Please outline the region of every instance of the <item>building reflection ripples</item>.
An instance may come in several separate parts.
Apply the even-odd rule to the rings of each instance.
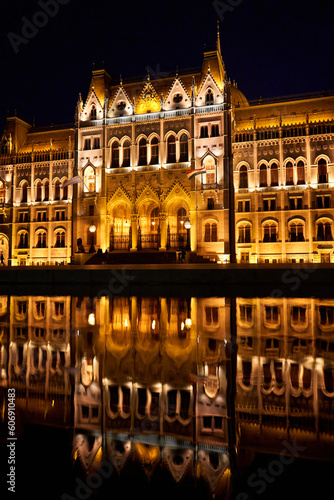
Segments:
[[[111,298],[24,296],[16,297],[0,296],[0,313],[2,426],[6,424],[6,387],[13,387],[16,391],[17,433],[24,432],[28,425],[37,424],[70,430],[72,442],[72,495],[78,485],[75,479],[79,476],[92,494],[101,489],[107,493],[117,484],[124,484],[124,499],[132,487],[143,492],[153,484],[158,488],[174,487],[193,496],[195,490],[205,497],[229,498],[242,470],[250,464],[257,452],[281,457],[281,462],[271,462],[273,478],[293,457],[328,459],[333,455],[334,346],[334,300],[273,298],[216,298],[115,297]],[[256,481],[256,474],[252,485],[248,480],[248,488],[259,494],[265,479]],[[242,490],[239,500],[252,497]]]

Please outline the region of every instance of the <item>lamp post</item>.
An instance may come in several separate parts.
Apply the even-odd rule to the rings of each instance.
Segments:
[[[186,250],[190,250],[190,233],[191,223],[189,218],[187,218],[184,222],[184,226],[187,231],[187,235]]]
[[[96,231],[96,225],[92,222],[89,228],[89,230],[91,234],[91,245],[89,251],[89,253],[95,253],[94,240],[94,234]]]

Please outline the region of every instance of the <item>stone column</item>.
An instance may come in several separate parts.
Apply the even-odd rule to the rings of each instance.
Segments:
[[[160,215],[160,246],[159,250],[162,251],[166,251],[167,239],[167,213],[165,212],[160,212],[159,217]]]
[[[139,218],[138,214],[131,214],[131,244],[130,251],[137,251],[138,235],[138,231],[137,227],[138,227]]]

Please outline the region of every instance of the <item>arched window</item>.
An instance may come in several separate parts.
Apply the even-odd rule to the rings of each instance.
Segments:
[[[267,187],[267,168],[265,164],[261,164],[260,167],[260,187]]]
[[[270,168],[270,175],[271,177],[270,182],[271,186],[278,186],[278,167],[277,163],[273,163]]]
[[[159,141],[157,137],[154,137],[151,142],[151,165],[154,165],[159,163]]]
[[[47,178],[44,182],[44,194],[43,201],[48,201],[49,199],[49,181]]]
[[[96,189],[95,184],[95,173],[93,167],[89,166],[87,166],[84,173],[84,181],[86,188],[90,192],[95,192]]]
[[[25,203],[27,202],[28,192],[28,181],[27,183],[26,181],[21,184],[21,202]]]
[[[251,241],[251,228],[250,224],[242,224],[238,226],[238,243],[250,243]]]
[[[325,159],[320,159],[318,162],[318,183],[327,183],[327,163]]]
[[[45,230],[38,230],[36,234],[37,238],[36,248],[46,248],[47,244],[47,234]]]
[[[123,145],[123,160],[122,167],[129,167],[130,165],[130,159],[131,145],[129,141],[125,141]]]
[[[55,246],[57,248],[64,248],[65,246],[65,231],[62,229],[57,229],[55,232],[55,239],[56,237]]]
[[[186,210],[182,207],[178,209],[177,216],[177,232],[179,235],[180,236],[185,234],[186,233],[186,229],[184,227],[184,223],[187,217]]]
[[[304,162],[300,160],[297,165],[297,184],[305,184],[305,167]]]
[[[180,139],[180,162],[187,162],[188,160],[188,138],[186,134],[182,134],[181,138]]]
[[[119,145],[117,141],[114,141],[112,145],[111,156],[111,168],[118,168],[119,166]]]
[[[287,186],[292,185],[294,184],[293,177],[293,166],[292,162],[288,162],[286,165],[286,184]]]
[[[200,138],[207,138],[209,137],[208,130],[208,126],[206,125],[202,126],[201,125],[200,132]]]
[[[54,200],[60,200],[60,180],[58,179],[56,179],[54,183]]]
[[[333,240],[332,231],[332,223],[328,221],[319,221],[317,224],[317,241],[331,241]]]
[[[267,223],[263,225],[263,242],[276,242],[278,239],[278,228],[277,224],[273,223]]]
[[[63,200],[67,200],[68,198],[68,186],[66,186],[62,188],[62,198]],[[68,179],[63,179],[62,182],[63,185],[67,180]]]
[[[205,101],[206,99],[206,105],[213,105],[214,103],[214,98],[213,93],[211,89],[208,89],[207,93],[206,94]]]
[[[218,137],[219,135],[219,125],[217,124],[213,124],[211,127],[211,137]]]
[[[291,242],[305,241],[304,234],[304,224],[301,222],[291,222],[289,226],[289,237]]]
[[[18,248],[21,249],[25,248],[24,249],[29,247],[28,236],[28,232],[24,231],[20,231],[22,232],[18,233]]]
[[[205,179],[205,184],[214,184],[216,181],[216,166],[214,158],[210,155],[205,158],[203,165],[204,165],[206,170]]]
[[[155,232],[154,233],[158,232],[159,224],[159,208],[157,207],[151,211],[150,222],[150,224],[151,232]]]
[[[3,181],[0,180],[0,203],[4,203],[5,201],[5,189]]]
[[[145,138],[142,138],[139,142],[139,159],[138,164],[139,166],[143,166],[147,165],[147,142]]]
[[[240,167],[239,176],[239,188],[242,189],[248,188],[248,178],[247,167],[244,165]]]
[[[90,120],[96,120],[97,118],[97,111],[95,105],[92,105],[90,115]]]
[[[204,229],[204,242],[217,242],[218,240],[218,227],[217,223],[213,222],[214,223],[206,223]]]
[[[167,143],[167,163],[175,163],[176,161],[176,146],[175,137],[174,135],[170,135],[168,138]]]
[[[35,186],[35,201],[40,202],[42,199],[42,184],[40,180],[37,180]]]

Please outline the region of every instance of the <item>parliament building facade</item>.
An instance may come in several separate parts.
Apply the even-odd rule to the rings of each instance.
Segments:
[[[143,81],[115,82],[105,70],[94,70],[86,100],[79,96],[73,125],[38,128],[16,117],[8,117],[0,144],[0,253],[6,265],[33,265],[83,263],[95,252],[174,252],[184,246],[189,256],[202,256],[214,261],[254,263],[305,262],[334,262],[333,234],[334,206],[334,96],[329,94],[301,96],[250,103],[241,91],[227,78],[218,34],[214,50],[205,50],[202,67],[198,72],[184,73],[151,80],[149,74]],[[78,177],[79,183],[65,182]]]

